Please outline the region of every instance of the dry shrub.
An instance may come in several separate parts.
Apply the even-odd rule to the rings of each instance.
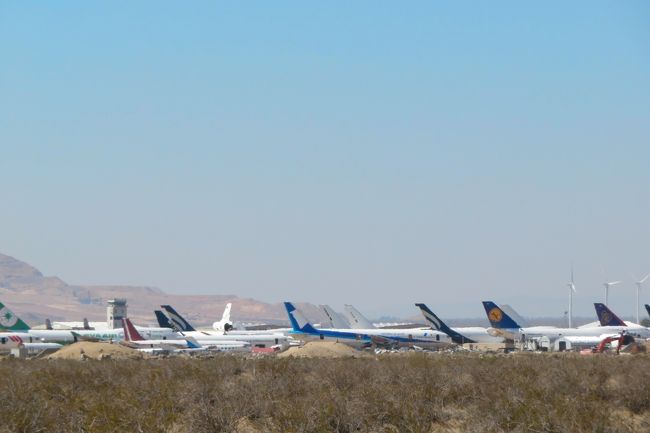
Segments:
[[[650,426],[650,356],[630,356],[514,355],[412,354],[356,359],[253,359],[226,355],[210,359],[173,358],[169,359],[88,361],[44,360],[0,362],[0,373],[4,380],[0,392],[4,416],[0,432],[256,432],[467,432],[624,432]],[[621,422],[621,414],[626,414],[627,422]]]

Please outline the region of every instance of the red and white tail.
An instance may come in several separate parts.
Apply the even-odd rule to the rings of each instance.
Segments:
[[[123,318],[122,321],[124,332],[124,337],[125,341],[141,341],[145,340],[139,333],[135,327],[132,323],[129,318]]]

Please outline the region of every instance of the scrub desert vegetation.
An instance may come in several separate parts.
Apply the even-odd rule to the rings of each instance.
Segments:
[[[3,382],[0,392],[3,414],[0,432],[228,432],[386,432],[635,432],[650,431],[650,356],[518,354],[507,355],[443,353],[412,353],[340,358],[304,357],[251,357],[227,355],[210,358],[120,359],[105,357],[101,360],[37,359],[27,361],[7,359],[0,363],[0,372]]]

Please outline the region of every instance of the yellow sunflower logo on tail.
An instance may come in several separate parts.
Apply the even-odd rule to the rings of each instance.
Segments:
[[[502,313],[500,309],[495,307],[490,310],[488,314],[490,321],[495,322],[500,322],[502,319]]]

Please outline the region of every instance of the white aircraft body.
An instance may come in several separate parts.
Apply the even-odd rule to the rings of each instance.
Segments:
[[[172,307],[168,305],[163,305],[162,307],[166,314],[169,325],[186,337],[191,337],[202,343],[204,341],[218,341],[222,342],[235,341],[244,341],[255,347],[268,347],[277,346],[283,349],[291,345],[292,337],[276,332],[271,332],[267,331],[261,332],[256,331],[239,333],[233,332],[207,331],[198,331]],[[159,325],[163,319],[158,314]]]
[[[184,350],[196,351],[213,349],[233,351],[234,350],[250,350],[250,344],[242,341],[230,340],[232,341],[206,341],[202,343],[197,342],[194,338],[185,336],[181,338],[157,340],[143,338],[130,321],[129,319],[123,319],[124,344],[138,349],[151,350],[171,350],[175,351]]]
[[[108,340],[118,341],[123,339],[124,334],[122,329],[87,330],[85,329],[76,330],[32,329],[9,309],[4,304],[0,303],[0,328],[8,332],[14,332],[19,333],[21,338],[27,342],[63,343],[64,344],[76,342],[80,339],[85,339]],[[163,328],[135,327],[147,338],[152,339],[165,339],[170,338],[176,335],[173,329]]]
[[[26,333],[18,333],[10,332],[8,333],[0,333],[0,351],[6,352],[14,348],[23,347],[27,348],[30,352],[49,349],[57,349],[62,347],[62,345],[57,343],[46,343],[35,339]]]
[[[449,336],[441,332],[429,329],[379,329],[375,328],[369,329],[355,329],[315,328],[291,302],[285,302],[285,306],[288,316],[293,328],[293,334],[311,338],[336,340],[350,343],[354,345],[374,343],[379,344],[426,348],[439,348],[453,344]]]
[[[493,302],[489,301],[483,302],[485,310],[492,327],[488,331],[493,335],[515,340],[527,338],[547,337],[550,339],[555,339],[561,337],[600,337],[604,338],[608,336],[615,335],[625,332],[635,337],[650,338],[650,329],[642,327],[638,328],[630,328],[626,326],[602,326],[590,328],[555,328],[543,326],[522,327]]]

